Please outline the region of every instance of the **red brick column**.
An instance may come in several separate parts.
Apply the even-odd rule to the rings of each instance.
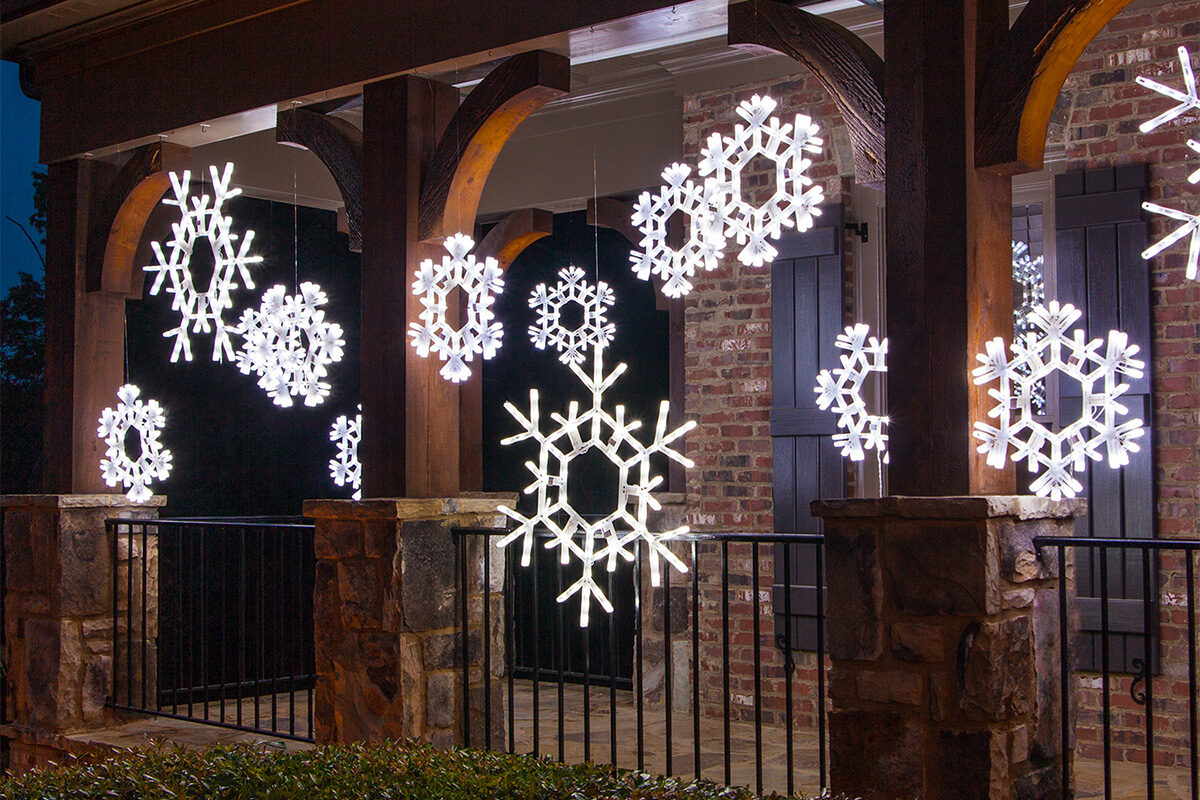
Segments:
[[[157,541],[148,536],[144,553],[138,543],[117,552],[118,564],[112,564],[112,543],[104,528],[106,518],[154,519],[167,499],[158,495],[145,504],[131,504],[124,495],[66,495],[14,495],[1,497],[5,554],[5,681],[7,708],[11,723],[4,727],[3,735],[10,738],[10,769],[19,772],[61,757],[68,748],[64,734],[105,727],[116,719],[105,703],[113,685],[113,568],[120,570],[118,609],[122,617],[130,600],[125,595],[125,569],[142,576],[140,559],[147,558],[147,607],[157,609]],[[134,581],[134,597],[141,597],[140,577]],[[154,626],[147,635],[154,637],[156,613],[148,615]]]
[[[1075,516],[1086,512],[1084,501],[1053,502],[1039,498],[1007,496],[818,501],[812,507],[826,522],[828,650],[831,659],[829,727],[832,789],[866,800],[974,800],[1061,798],[1062,761],[1060,717],[1058,584],[1060,571],[1054,551],[1036,552],[1033,536],[1070,536]]]
[[[446,748],[462,741],[462,689],[458,544],[451,532],[455,528],[503,528],[507,522],[496,507],[516,504],[516,495],[471,493],[449,498],[305,501],[303,514],[315,520],[316,579],[314,593],[315,652],[317,679],[313,697],[313,732],[318,743],[418,739]],[[490,581],[484,586],[482,537],[470,537],[467,558],[468,659],[470,663],[471,741],[482,743],[484,680],[492,680],[492,742],[504,741],[501,682],[504,672],[504,553],[491,542]],[[490,594],[491,677],[483,676],[483,594]]]

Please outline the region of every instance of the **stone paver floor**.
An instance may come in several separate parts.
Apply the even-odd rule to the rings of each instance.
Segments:
[[[291,750],[312,748],[311,744],[168,718],[147,717],[103,731],[79,735],[80,741],[111,748],[137,747],[152,741],[171,741],[191,748],[221,743],[244,743]],[[564,688],[563,757],[567,762],[582,762],[588,754],[596,763],[611,763],[612,723],[608,687],[591,688],[590,747],[584,744],[583,686],[569,684]],[[667,770],[667,719],[661,707],[645,706],[642,729],[642,752],[645,771],[690,778],[695,776],[693,718],[689,712],[671,715],[671,770]],[[790,767],[796,793],[819,794],[819,764],[816,731],[795,729]],[[732,784],[755,788],[757,784],[754,723],[735,721],[730,723],[730,760]],[[762,790],[786,792],[789,767],[785,730],[764,724],[762,736]],[[632,768],[638,767],[638,730],[633,693],[617,691],[616,722],[617,766]],[[723,783],[725,771],[724,723],[718,718],[701,718],[700,773],[709,779]],[[559,757],[557,686],[543,683],[539,688],[538,751],[555,758]],[[531,681],[515,681],[514,742],[517,752],[533,752],[533,690]],[[1113,800],[1147,800],[1144,765],[1122,763],[1113,765]],[[1157,768],[1155,800],[1186,800],[1191,797],[1188,768]],[[1076,763],[1078,800],[1103,798],[1103,767],[1100,761],[1079,759]],[[296,695],[297,732],[302,734],[307,723],[308,702],[306,694]],[[279,729],[287,729],[289,705],[286,696],[276,697]],[[253,723],[254,699],[242,700],[243,723]],[[269,720],[271,697],[259,698],[260,720]],[[236,721],[236,701],[225,702],[226,721]],[[209,704],[210,718],[219,718],[219,703]],[[496,750],[509,745],[505,742],[492,742]],[[197,704],[192,711],[202,715],[202,707]]]

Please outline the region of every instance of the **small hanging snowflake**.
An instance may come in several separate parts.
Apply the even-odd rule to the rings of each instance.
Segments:
[[[1012,445],[1012,462],[1025,461],[1031,473],[1042,473],[1030,487],[1036,494],[1057,499],[1076,496],[1084,487],[1072,474],[1082,472],[1088,458],[1100,462],[1103,447],[1110,467],[1117,468],[1128,463],[1129,453],[1140,451],[1135,440],[1145,435],[1140,418],[1118,423],[1118,416],[1128,415],[1128,408],[1118,401],[1129,385],[1120,382],[1121,375],[1140,379],[1145,364],[1134,357],[1140,349],[1121,331],[1110,331],[1107,338],[1085,342],[1083,330],[1075,329],[1070,337],[1067,332],[1083,315],[1077,308],[1051,300],[1049,306],[1036,308],[1029,318],[1038,331],[1012,344],[1013,359],[1009,360],[1001,337],[986,343],[987,353],[976,355],[981,365],[973,370],[974,383],[979,386],[998,379],[1000,387],[987,390],[997,404],[989,413],[996,425],[976,421],[974,436],[981,441],[978,450],[994,468],[1004,468]],[[1082,390],[1081,416],[1056,432],[1036,420],[1032,408],[1033,385],[1056,371],[1078,382]]]
[[[778,252],[767,240],[780,238],[783,227],[795,227],[799,232],[810,228],[823,200],[823,189],[806,174],[812,163],[805,153],[820,153],[823,140],[817,136],[819,128],[810,117],[797,114],[794,123],[783,123],[771,114],[778,105],[770,96],[755,96],[739,105],[737,112],[748,124],[737,124],[732,137],[713,132],[699,162],[699,174],[708,178],[712,186],[707,190],[725,221],[725,236],[744,246],[738,257],[744,265],[758,267],[773,261]],[[771,197],[757,207],[742,195],[742,173],[758,155],[773,162],[775,190]]]
[[[1200,110],[1200,94],[1198,94],[1196,77],[1192,68],[1189,53],[1185,46],[1179,46],[1178,51],[1186,92],[1181,92],[1144,76],[1136,76],[1136,83],[1176,101],[1178,105],[1143,123],[1138,128],[1144,133],[1149,132],[1165,123],[1175,119],[1190,110]]]
[[[358,457],[358,447],[361,439],[362,419],[361,404],[357,406],[358,413],[353,419],[344,414],[337,417],[331,429],[330,440],[338,445],[338,456],[330,460],[329,465],[332,477],[338,487],[349,485],[354,491],[352,496],[353,500],[361,500],[361,464]]]
[[[299,294],[288,296],[284,285],[276,285],[264,294],[259,309],[246,309],[236,330],[244,337],[243,347],[235,355],[242,374],[256,373],[259,377],[258,384],[280,407],[291,407],[293,395],[304,398],[305,406],[313,407],[323,402],[330,392],[331,385],[322,379],[328,375],[328,367],[342,359],[345,342],[341,325],[324,321],[325,311],[319,307],[327,304],[327,296],[316,283],[301,283]]]
[[[550,346],[559,352],[562,363],[582,363],[588,348],[604,348],[611,342],[615,333],[615,325],[606,319],[605,308],[614,305],[615,299],[612,290],[604,281],[593,286],[585,280],[583,270],[572,265],[558,271],[559,282],[552,287],[543,283],[536,286],[529,298],[529,307],[538,312],[538,322],[527,329],[532,342],[539,350]],[[572,304],[578,305],[581,310],[581,323],[572,329],[563,323],[564,312]]]
[[[1012,241],[1013,280],[1022,287],[1022,301],[1014,311],[1014,340],[1022,340],[1027,334],[1036,333],[1036,328],[1029,318],[1034,309],[1045,304],[1044,268],[1044,256],[1031,257],[1027,243],[1019,241]],[[1032,400],[1034,413],[1041,415],[1045,413],[1046,397],[1046,389],[1044,381],[1037,381],[1033,386]]]
[[[500,347],[503,331],[501,323],[493,321],[495,317],[492,307],[496,295],[503,291],[502,273],[495,258],[488,257],[482,263],[469,254],[475,243],[468,235],[459,233],[446,239],[444,246],[448,253],[439,264],[428,258],[419,265],[412,288],[424,307],[420,315],[421,324],[411,323],[409,333],[412,345],[422,358],[434,353],[445,363],[440,371],[441,377],[456,383],[466,380],[472,372],[466,364],[479,354],[484,359],[491,359]],[[466,295],[464,324],[458,330],[451,326],[447,317],[449,294],[456,289],[461,289]]]
[[[107,447],[104,459],[100,462],[103,478],[108,486],[122,485],[128,489],[127,496],[130,501],[143,504],[152,497],[153,493],[149,486],[153,480],[166,480],[171,469],[172,454],[159,441],[160,430],[165,426],[165,412],[156,400],[139,400],[140,390],[135,384],[125,384],[118,389],[119,404],[114,408],[105,408],[99,420],[98,435]],[[131,458],[127,451],[125,437],[131,430],[137,432],[140,438],[138,458]]]
[[[693,286],[689,279],[695,277],[700,267],[711,272],[719,265],[725,243],[723,223],[709,193],[716,184],[710,181],[699,187],[689,179],[690,167],[676,162],[665,169],[661,175],[666,183],[654,196],[648,191],[641,193],[632,216],[633,225],[644,235],[638,248],[629,254],[635,274],[643,280],[648,280],[653,273],[663,280],[662,292],[668,297],[680,297],[690,292]],[[670,245],[670,221],[677,213],[687,219],[685,239],[678,249]]]
[[[694,464],[671,445],[696,425],[693,421],[667,432],[669,402],[662,401],[653,441],[647,446],[632,435],[642,426],[638,421],[625,421],[625,407],[618,404],[612,414],[603,406],[603,395],[626,370],[623,363],[606,375],[602,360],[603,348],[594,348],[591,376],[572,360],[568,365],[591,394],[591,405],[581,415],[578,402],[571,402],[566,416],[556,413],[550,415],[556,426],[548,432],[541,431],[538,391],[530,390],[530,412],[528,418],[510,402],[504,405],[524,431],[501,441],[503,446],[531,439],[539,444],[538,462],[526,462],[535,479],[523,492],[537,495],[537,507],[530,518],[502,505],[499,510],[520,524],[498,543],[503,547],[522,539],[521,566],[529,566],[537,529],[547,529],[552,536],[545,547],[560,549],[560,561],[565,564],[574,556],[584,567],[581,577],[558,596],[558,603],[580,593],[580,626],[587,627],[592,599],[611,614],[613,607],[594,577],[593,569],[602,562],[611,573],[619,557],[631,562],[639,542],[647,543],[652,584],[659,586],[660,559],[684,573],[688,568],[669,550],[668,541],[689,531],[687,526],[664,532],[651,532],[647,525],[648,510],[661,508],[651,493],[662,483],[662,476],[650,476],[650,457],[660,453],[688,468]],[[568,495],[568,469],[573,460],[594,449],[606,456],[619,472],[618,495],[615,508],[599,520],[588,520],[574,508]]]
[[[842,455],[848,456],[854,461],[864,461],[866,449],[875,449],[884,463],[888,463],[886,426],[890,423],[887,416],[868,414],[862,392],[863,385],[870,372],[886,373],[887,339],[868,338],[870,330],[868,325],[861,323],[847,328],[835,340],[835,347],[848,352],[840,355],[841,367],[830,370],[821,370],[817,376],[817,406],[823,410],[832,409],[837,416],[837,426],[846,432],[833,435],[834,444],[840,446]]]
[[[229,162],[221,175],[215,166],[209,167],[215,196],[191,197],[189,208],[190,170],[180,175],[169,173],[175,199],[164,199],[163,204],[179,207],[182,221],[172,224],[173,237],[165,243],[167,250],[158,242],[152,242],[156,264],[145,267],[145,271],[156,274],[149,294],[158,295],[167,277],[171,280],[166,292],[173,294],[172,309],[181,313],[181,325],[165,332],[163,337],[174,337],[175,341],[170,361],[177,362],[181,353],[188,362],[192,360],[189,325],[192,333],[214,333],[213,360],[219,362],[235,356],[229,335],[237,330],[224,322],[223,313],[232,307],[230,292],[238,288],[234,273],[240,274],[244,288],[254,289],[248,266],[262,262],[262,257],[249,254],[255,232],[247,230],[238,249],[233,246],[238,236],[232,232],[232,218],[222,212],[224,202],[242,193],[240,189],[231,187],[233,164]],[[191,258],[196,242],[206,239],[212,252],[214,263],[207,287],[197,290],[191,270]]]

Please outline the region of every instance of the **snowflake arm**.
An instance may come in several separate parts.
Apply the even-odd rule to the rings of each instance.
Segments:
[[[330,440],[338,445],[338,454],[329,463],[332,478],[337,486],[350,486],[354,491],[352,496],[354,500],[361,500],[361,464],[358,457],[358,447],[361,440],[362,421],[361,404],[357,406],[358,414],[352,418],[346,415],[341,415],[337,417],[330,431]]]
[[[1198,95],[1196,78],[1192,68],[1189,54],[1186,46],[1179,46],[1178,51],[1186,92],[1181,92],[1144,76],[1137,76],[1136,83],[1176,101],[1178,104],[1156,117],[1141,124],[1138,128],[1145,134],[1193,109],[1200,109],[1200,95]]]
[[[122,485],[129,490],[126,495],[131,502],[144,503],[154,495],[149,486],[154,480],[166,480],[172,467],[172,456],[169,450],[162,447],[159,436],[166,423],[165,413],[156,400],[141,401],[139,386],[127,384],[118,389],[118,405],[114,408],[105,408],[99,420],[98,436],[106,445],[105,457],[100,462],[102,476],[108,486]],[[132,458],[127,451],[125,437],[131,430],[137,432],[140,440],[138,458]]]

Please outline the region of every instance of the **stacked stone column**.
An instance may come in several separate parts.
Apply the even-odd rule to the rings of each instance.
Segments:
[[[117,564],[113,564],[113,541],[104,528],[106,518],[154,519],[167,498],[154,496],[147,504],[133,505],[122,495],[67,495],[17,495],[1,497],[5,554],[5,680],[8,717],[3,734],[10,739],[10,769],[18,772],[61,758],[70,746],[65,735],[104,727],[115,720],[106,702],[113,688],[113,587],[116,568],[117,617],[122,639],[132,635],[123,627],[131,601],[138,626],[132,633],[139,656],[145,636],[149,663],[154,663],[153,644],[157,634],[157,536],[136,537],[117,549]],[[139,693],[145,681],[149,698],[154,698],[153,674],[134,676]],[[143,596],[149,609],[145,631],[141,626]],[[133,598],[127,592],[132,572]]]
[[[1071,536],[1074,518],[1087,510],[1083,501],[1052,502],[1038,497],[906,498],[816,501],[812,508],[825,521],[828,653],[831,659],[829,727],[832,789],[863,799],[1026,800],[1061,797],[1062,767],[1061,718],[1058,580],[1071,580],[1071,565],[1058,565],[1055,549],[1038,552],[1031,542],[1035,536]]]
[[[516,505],[516,494],[471,494],[449,498],[306,501],[303,513],[315,520],[316,579],[314,592],[316,680],[313,701],[314,734],[318,743],[415,739],[446,747],[463,742],[461,604],[459,585],[464,566],[454,528],[504,528],[506,518],[496,511],[499,504]],[[492,742],[503,742],[502,685],[505,662],[504,596],[505,558],[490,536],[489,581],[484,580],[484,536],[468,536],[465,555],[467,580],[465,599],[469,634],[466,651],[471,743],[480,747],[484,741],[485,682],[490,681]],[[484,675],[484,624],[490,628],[490,675]],[[484,619],[484,597],[489,601],[489,619]]]

